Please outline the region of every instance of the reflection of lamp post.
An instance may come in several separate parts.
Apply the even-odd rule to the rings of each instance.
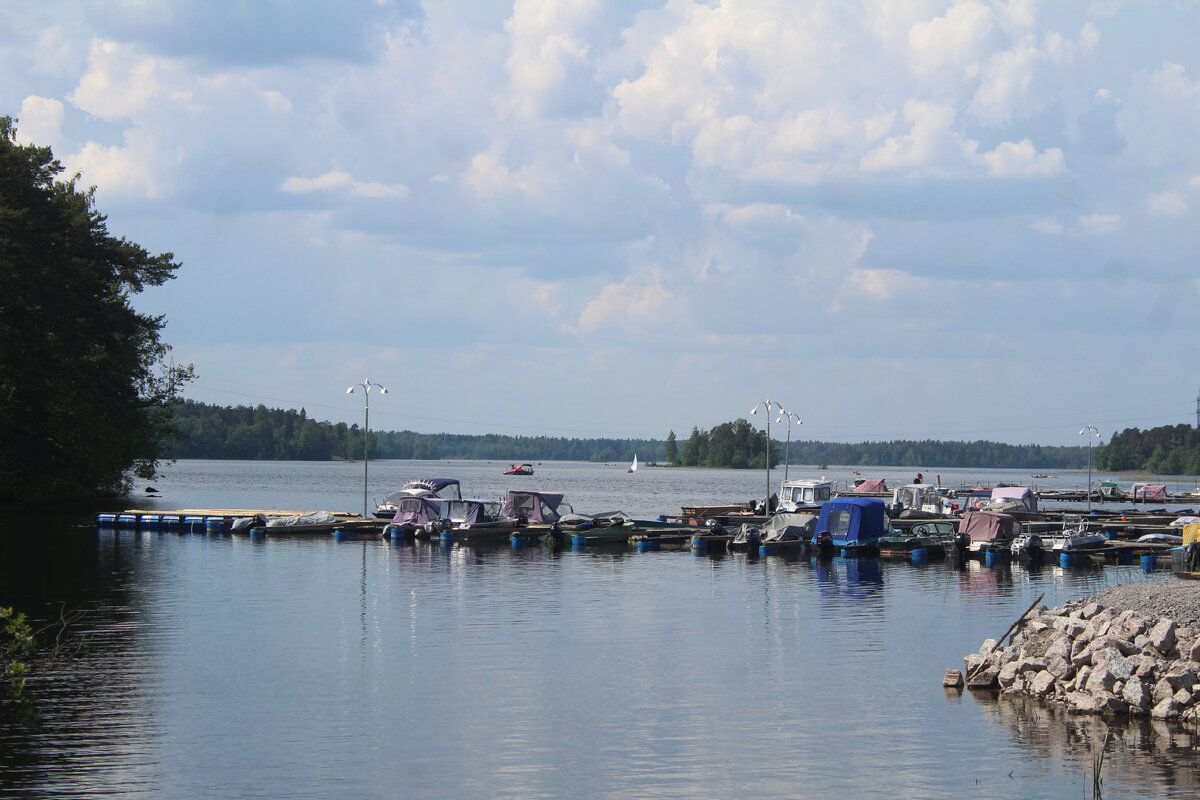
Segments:
[[[799,416],[793,412],[781,409],[780,417],[776,420],[777,424],[781,420],[786,417],[788,421],[788,425],[787,442],[785,450],[785,484],[788,479],[788,467],[790,463],[790,429],[793,418],[798,425],[803,423]]]
[[[1088,512],[1091,512],[1092,459],[1092,436],[1088,436],[1088,485],[1087,489],[1088,503]],[[1100,434],[1097,428],[1091,424],[1087,424],[1078,434],[1083,435],[1088,432],[1094,434],[1094,438],[1099,438]]]
[[[363,382],[351,385],[346,391],[347,395],[353,393],[356,387],[362,387],[364,395],[364,478],[363,501],[363,518],[368,520],[367,505],[367,484],[369,453],[369,394],[372,388],[378,388],[381,394],[387,394],[388,390],[383,385],[373,384],[367,378]]]
[[[764,514],[769,516],[770,512],[770,500],[771,492],[770,471],[771,467],[770,462],[770,418],[773,407],[782,413],[782,407],[777,403],[773,403],[769,398],[765,401],[759,402],[749,414],[756,415],[760,407],[765,407],[766,425],[766,494],[764,504]]]

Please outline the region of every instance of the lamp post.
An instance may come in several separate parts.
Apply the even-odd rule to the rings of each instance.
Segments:
[[[784,411],[779,403],[773,403],[769,398],[765,401],[761,401],[751,410],[750,414],[754,415],[758,413],[759,408],[765,408],[766,426],[766,493],[764,503],[764,514],[770,516],[770,497],[771,493],[770,470],[770,418],[773,407],[780,412]]]
[[[368,520],[367,506],[369,447],[369,395],[372,388],[378,388],[381,394],[387,394],[388,390],[380,384],[372,384],[367,378],[362,382],[351,385],[346,391],[347,395],[354,393],[355,389],[361,387],[364,395],[364,476],[363,499],[363,518]]]
[[[798,425],[803,423],[802,419],[793,412],[781,409],[780,417],[775,421],[777,423],[786,417],[788,421],[787,443],[785,449],[785,484],[788,479],[788,467],[790,463],[790,431],[793,418]]]
[[[1088,506],[1088,512],[1091,512],[1092,458],[1092,442],[1093,436],[1089,435],[1087,440],[1088,442],[1088,484],[1087,488]],[[1087,424],[1084,428],[1080,430],[1079,435],[1084,435],[1087,433],[1094,434],[1094,438],[1099,438],[1100,434],[1097,428],[1091,424]]]

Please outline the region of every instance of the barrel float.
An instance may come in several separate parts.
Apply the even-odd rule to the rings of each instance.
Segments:
[[[133,514],[124,513],[117,515],[115,522],[116,527],[121,528],[136,528],[138,523],[138,515]]]
[[[1124,549],[1117,552],[1117,561],[1119,565],[1131,565],[1133,561],[1133,552],[1128,549]]]
[[[759,544],[758,551],[759,555],[773,555],[775,552],[775,548],[770,544]]]
[[[661,541],[644,539],[637,542],[637,550],[640,552],[644,552],[657,551],[661,550]]]
[[[690,545],[693,552],[698,555],[707,554],[707,541],[701,537],[693,536],[690,541]]]
[[[915,548],[910,552],[911,560],[914,562],[922,563],[928,560],[928,548]]]
[[[1156,568],[1157,558],[1155,554],[1147,554],[1140,557],[1141,568],[1146,571],[1152,571]]]
[[[205,521],[205,532],[211,535],[219,535],[225,532],[225,519],[222,517],[208,517]]]
[[[139,528],[144,530],[155,531],[160,530],[160,516],[156,514],[144,514],[139,517]]]
[[[441,531],[439,535],[440,541],[443,543],[453,543],[454,539],[454,532],[451,530],[447,530],[445,531]]]
[[[101,528],[111,528],[115,526],[117,515],[112,513],[102,513],[97,515],[97,525]]]
[[[1074,567],[1077,563],[1077,556],[1072,553],[1060,553],[1059,560],[1060,566],[1065,567]]]
[[[200,516],[185,516],[182,525],[182,530],[187,533],[202,533],[205,529],[206,521],[204,517]]]
[[[986,550],[984,560],[986,565],[994,565],[1000,561],[1000,554],[993,550]]]
[[[587,540],[585,535],[573,535],[571,538],[571,542],[574,547],[582,547],[586,546]]]
[[[177,515],[162,515],[160,519],[161,528],[164,530],[177,531],[180,526],[180,517]]]
[[[355,534],[351,531],[340,528],[335,528],[333,532],[334,538],[338,541],[346,541],[354,538]]]

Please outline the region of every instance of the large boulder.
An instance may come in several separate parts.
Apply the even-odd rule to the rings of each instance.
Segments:
[[[1056,679],[1054,675],[1046,670],[1042,670],[1034,675],[1028,684],[1029,690],[1032,694],[1039,696],[1044,696],[1054,691]]]
[[[1164,617],[1148,632],[1149,642],[1158,652],[1167,655],[1176,646],[1176,625],[1174,621]]]
[[[1140,713],[1148,712],[1152,704],[1152,693],[1145,683],[1136,677],[1132,677],[1126,682],[1121,697],[1129,704],[1131,711],[1135,710]]]

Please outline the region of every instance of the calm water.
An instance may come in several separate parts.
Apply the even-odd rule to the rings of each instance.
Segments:
[[[261,540],[94,530],[90,510],[81,524],[10,522],[0,536],[0,604],[15,604],[43,621],[83,611],[63,638],[64,656],[36,682],[43,717],[36,731],[0,729],[0,797],[311,798],[725,798],[740,797],[1091,798],[1091,759],[1109,730],[1105,723],[1019,702],[943,691],[941,675],[986,638],[998,636],[1042,592],[1053,606],[1115,583],[1159,578],[1128,568],[1086,572],[837,560],[829,564],[743,556],[697,557],[688,552],[561,552],[295,539]],[[766,490],[764,473],[647,469],[627,476],[623,466],[543,463],[532,478],[502,478],[499,464],[372,462],[369,496],[379,498],[411,477],[437,473],[460,478],[470,495],[493,496],[512,486],[563,490],[580,512],[622,509],[639,517],[676,512],[682,504],[749,500]],[[156,485],[163,498],[129,500],[125,506],[362,510],[362,464],[179,462]],[[1194,738],[1180,728],[1148,723],[1113,726],[1104,771],[1104,797],[1194,797],[1200,788]],[[942,481],[1030,481],[1020,473],[949,474]],[[1086,484],[1086,475],[1055,478],[1066,488]],[[905,483],[912,471],[869,471]],[[791,469],[792,477],[818,477],[815,469]]]

